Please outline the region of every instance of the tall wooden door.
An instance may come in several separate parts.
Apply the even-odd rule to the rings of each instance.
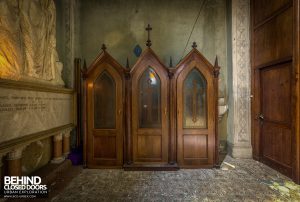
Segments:
[[[292,177],[293,175],[295,141],[294,124],[293,118],[295,115],[293,97],[295,80],[294,73],[294,61],[293,48],[294,32],[293,1],[289,0],[253,0],[251,5],[252,23],[252,90],[254,95],[252,104],[253,136],[253,150],[254,158],[259,160],[287,175]]]
[[[168,120],[168,76],[167,72],[162,65],[156,58],[151,49],[147,49],[143,54],[140,59],[133,68],[132,75],[132,130],[133,164],[144,166],[142,165],[148,166],[152,164],[161,165],[166,164],[168,160],[168,133],[169,135],[168,129],[169,125]]]
[[[175,75],[176,80],[177,126],[177,158],[179,166],[184,168],[213,167],[215,158],[216,132],[216,97],[215,97],[217,90],[214,85],[215,79],[213,73],[213,66],[209,64],[200,54],[195,48],[179,66]],[[189,57],[194,57],[194,61],[190,62]]]
[[[292,127],[291,94],[291,64],[285,63],[286,64],[281,64],[270,67],[260,68],[257,77],[260,82],[260,112],[257,116],[257,122],[260,132],[261,137],[260,144],[260,156],[262,161],[278,169],[287,175],[291,175],[292,167]]]
[[[123,163],[123,93],[123,82],[121,76],[114,66],[106,62],[96,64],[91,70],[86,82],[87,92],[87,166],[91,168],[96,167],[121,167]]]

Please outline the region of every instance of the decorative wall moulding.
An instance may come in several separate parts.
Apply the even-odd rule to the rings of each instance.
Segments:
[[[62,93],[67,94],[73,94],[74,92],[74,90],[72,89],[60,87],[49,85],[41,84],[33,82],[21,81],[17,81],[5,79],[0,79],[0,87],[7,88],[17,89],[24,90],[30,90],[44,92]]]

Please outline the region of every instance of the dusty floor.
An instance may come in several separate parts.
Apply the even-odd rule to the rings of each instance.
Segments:
[[[266,166],[253,160],[239,160],[233,159],[227,156],[224,161],[236,166],[233,168],[223,163],[220,169],[207,169],[187,170],[183,169],[178,171],[133,171],[113,170],[85,169],[76,177],[71,182],[61,193],[52,199],[52,201],[90,201],[188,201],[300,201],[300,191],[299,186],[295,186],[287,181],[291,181],[277,172]],[[288,188],[283,185],[289,185]]]

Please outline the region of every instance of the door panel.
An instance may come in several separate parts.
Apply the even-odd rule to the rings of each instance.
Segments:
[[[115,83],[113,79],[106,71],[100,75],[94,83],[94,128],[97,129],[112,129],[116,128],[116,116],[115,118],[116,110],[116,90]]]
[[[101,64],[95,71],[91,77],[87,79],[87,94],[88,102],[87,100],[88,122],[88,136],[87,140],[88,144],[88,157],[87,161],[88,167],[106,167],[121,166],[123,162],[123,113],[123,107],[122,103],[123,97],[123,90],[122,78],[114,68],[107,64]]]
[[[139,102],[139,128],[161,128],[161,90],[160,79],[152,68],[148,68],[142,75],[140,79],[139,80],[139,92],[138,96]]]
[[[208,156],[207,146],[208,140],[207,135],[195,135],[186,134],[184,137],[183,141],[184,141],[183,147],[184,155],[183,153],[184,159],[197,159],[206,158],[207,160]]]
[[[253,96],[252,103],[252,135],[253,154],[254,158],[261,161],[286,175],[292,177],[294,166],[294,153],[296,144],[294,130],[293,92],[294,78],[293,74],[294,70],[294,51],[295,41],[294,37],[295,7],[295,1],[291,0],[251,0],[252,27],[251,25],[252,38],[252,48],[252,92]]]
[[[185,80],[184,82],[183,91],[183,126],[185,129],[198,128],[207,128],[207,115],[206,88],[206,81],[198,70],[194,69],[189,73],[189,74]]]
[[[289,8],[280,15],[277,16],[263,25],[264,26],[257,28],[254,32],[255,36],[254,43],[254,48],[255,60],[254,62],[256,66],[264,64],[292,56],[293,48],[293,37],[292,33],[293,29],[290,22],[292,22],[293,11],[292,8]]]
[[[189,66],[182,71],[178,77],[177,82],[177,108],[178,114],[177,119],[178,129],[177,127],[178,141],[178,162],[181,167],[194,167],[213,166],[214,142],[214,113],[213,84],[208,72],[206,72],[206,77],[202,74],[196,66]]]
[[[167,163],[168,155],[168,126],[167,113],[168,105],[167,101],[168,87],[168,80],[160,69],[149,66],[147,67],[136,73],[133,77],[132,88],[133,90],[132,95],[133,139],[133,164],[160,163]]]
[[[290,105],[291,101],[291,63],[283,65],[279,65],[271,68],[266,68],[261,71],[261,88],[262,110],[264,117],[265,122],[269,122],[281,124],[289,124],[291,120],[291,109]]]
[[[278,166],[281,170],[283,172],[287,174],[291,172],[292,162],[292,149],[291,116],[291,63],[286,63],[288,64],[279,65],[272,67],[261,69],[260,77],[261,85],[261,113],[260,117],[261,133],[262,138],[261,143],[261,152],[262,160],[269,164]]]
[[[287,4],[293,2],[290,0],[272,0],[270,4],[270,0],[257,0],[255,1],[254,2],[254,9],[257,11],[255,17],[254,15],[255,24],[256,26],[259,22],[260,23],[275,12],[287,5]]]
[[[277,163],[282,165],[288,169],[291,169],[291,165],[292,161],[291,158],[291,154],[292,150],[290,146],[291,144],[291,131],[289,128],[285,128],[281,127],[276,124],[268,123],[264,123],[264,125],[262,129],[263,139],[263,157],[269,161],[273,161]]]

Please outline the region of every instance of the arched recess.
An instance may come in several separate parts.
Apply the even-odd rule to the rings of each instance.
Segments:
[[[93,64],[89,67],[85,76],[86,82],[85,81],[86,103],[86,115],[85,156],[86,165],[90,168],[113,167],[122,167],[123,163],[124,114],[124,100],[125,96],[124,75],[124,70],[108,53],[104,51],[98,57]]]
[[[177,66],[172,81],[172,88],[174,103],[174,110],[173,114],[177,116],[172,123],[173,128],[177,135],[177,160],[179,167],[184,168],[212,167],[218,165],[218,148],[217,125],[217,96],[218,88],[217,83],[218,72],[218,67],[216,68],[212,65],[194,48]]]
[[[168,71],[149,47],[142,55],[134,66],[131,71],[131,111],[132,117],[131,122],[132,132],[131,141],[132,145],[129,149],[130,166],[135,167],[140,167],[140,168],[149,166],[153,168],[156,166],[160,167],[167,166],[168,162],[169,144],[169,82]]]

